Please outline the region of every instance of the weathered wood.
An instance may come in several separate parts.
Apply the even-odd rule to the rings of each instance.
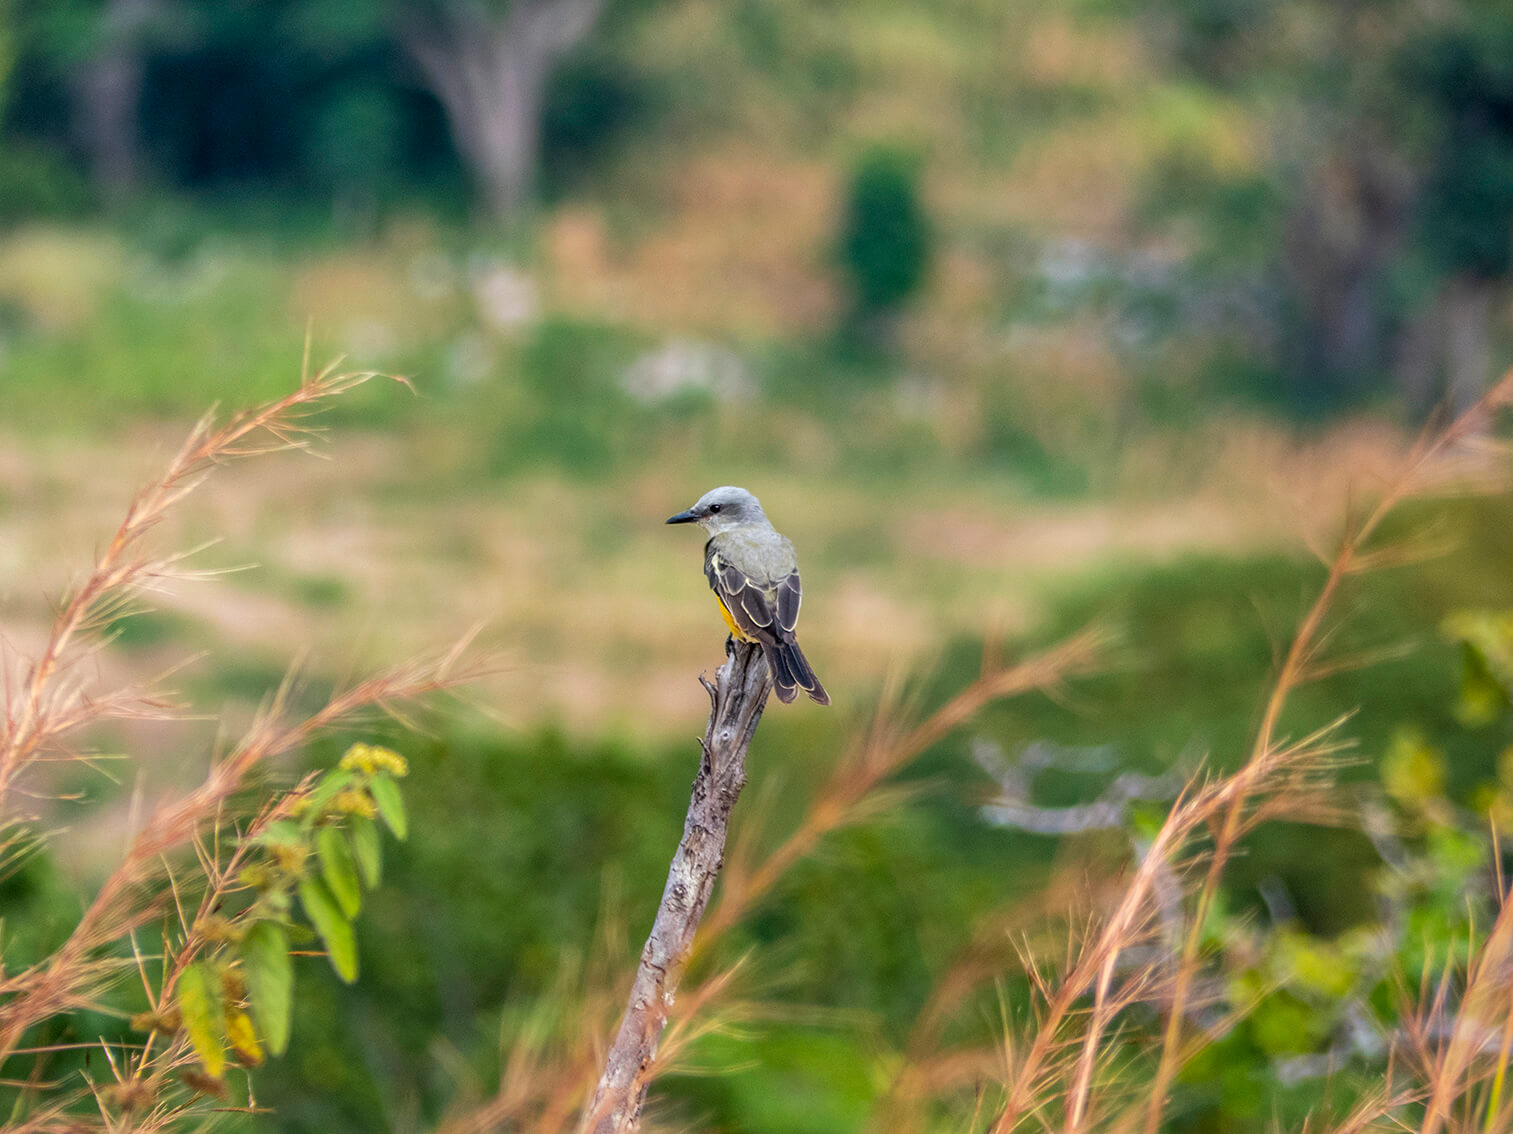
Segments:
[[[606,1060],[603,1075],[579,1126],[581,1134],[627,1134],[638,1129],[647,1089],[647,1080],[690,949],[721,866],[730,816],[746,780],[745,756],[773,685],[770,672],[758,645],[735,642],[713,685],[700,677],[711,698],[711,712],[681,841],[671,863],[666,886],[637,970],[622,1023]]]

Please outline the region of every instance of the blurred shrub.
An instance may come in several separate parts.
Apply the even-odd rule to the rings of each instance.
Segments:
[[[390,91],[372,85],[343,89],[317,107],[305,144],[305,163],[323,186],[337,192],[380,193],[401,166],[399,143],[404,123]]]
[[[920,162],[915,156],[896,149],[879,147],[865,151],[852,172],[838,250],[851,300],[851,332],[877,331],[920,288],[926,278],[933,240],[920,189]]]
[[[29,220],[75,216],[81,214],[90,204],[90,192],[79,171],[52,149],[10,137],[0,149],[0,226],[12,225]]]
[[[13,0],[0,0],[0,117],[4,113],[10,76],[15,63],[16,49],[13,7]]]
[[[520,352],[514,380],[502,383],[497,396],[505,402],[505,411],[498,414],[490,461],[492,471],[506,473],[544,466],[579,474],[601,474],[645,439],[638,425],[639,408],[623,391],[618,380],[634,356],[635,340],[624,332],[607,326],[552,318],[538,325]]]
[[[1439,133],[1419,210],[1421,235],[1429,251],[1447,271],[1465,271],[1488,279],[1505,278],[1513,268],[1513,72],[1507,63],[1513,47],[1513,20],[1500,5],[1487,9],[1434,35],[1415,39],[1404,50],[1399,69],[1409,92],[1437,112]]]
[[[558,191],[608,157],[628,131],[636,127],[652,101],[642,80],[627,69],[624,60],[597,53],[585,53],[572,58],[552,74],[547,87],[541,127],[542,174],[549,188]]]

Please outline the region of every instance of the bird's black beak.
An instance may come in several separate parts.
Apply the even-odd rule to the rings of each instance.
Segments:
[[[679,513],[667,519],[666,524],[678,524],[694,522],[699,518],[692,509]]]

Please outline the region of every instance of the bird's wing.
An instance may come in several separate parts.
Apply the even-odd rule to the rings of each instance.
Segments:
[[[732,617],[745,633],[754,639],[775,642],[783,637],[781,623],[774,614],[773,603],[766,589],[749,578],[743,571],[721,555],[712,545],[706,548],[705,573],[712,590],[719,596]],[[777,598],[780,610],[782,602],[782,591],[779,587]]]

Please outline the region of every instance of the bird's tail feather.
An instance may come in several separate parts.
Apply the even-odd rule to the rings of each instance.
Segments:
[[[803,689],[812,700],[822,705],[830,705],[830,699],[796,641],[789,639],[777,643],[766,650],[768,661],[773,673],[777,695],[781,702],[788,703],[794,700],[798,689]]]
[[[791,703],[796,697],[797,681],[789,665],[782,643],[764,643],[762,648],[772,674],[776,695],[781,703]]]

